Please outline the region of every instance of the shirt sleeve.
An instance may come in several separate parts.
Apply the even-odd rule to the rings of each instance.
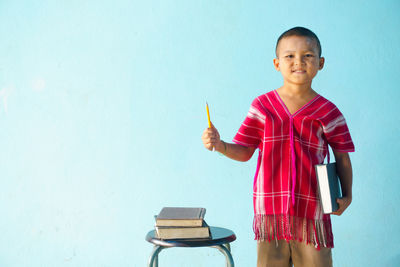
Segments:
[[[346,121],[343,115],[336,106],[327,114],[323,129],[324,135],[326,136],[328,144],[335,150],[341,152],[354,152],[355,148],[348,128]]]
[[[249,110],[247,115],[244,121],[240,127],[233,140],[234,143],[245,146],[250,147],[258,147],[263,140],[263,136],[265,123],[265,112],[259,99],[257,97],[252,103]]]

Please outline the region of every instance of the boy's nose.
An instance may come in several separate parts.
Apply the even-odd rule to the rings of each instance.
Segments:
[[[298,65],[296,64],[301,65],[303,62],[304,64],[304,60],[303,57],[295,57],[295,64]]]

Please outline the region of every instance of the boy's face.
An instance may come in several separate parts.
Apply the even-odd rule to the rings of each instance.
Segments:
[[[289,36],[280,40],[277,50],[277,58],[274,59],[274,65],[277,70],[281,72],[285,82],[294,85],[307,85],[311,86],[312,79],[316,76],[317,72],[323,68],[325,58],[319,57],[319,51],[315,40],[301,36]]]

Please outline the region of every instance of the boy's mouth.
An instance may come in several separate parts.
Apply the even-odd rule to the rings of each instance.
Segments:
[[[291,72],[302,74],[302,73],[306,73],[306,71],[304,70],[295,70]]]

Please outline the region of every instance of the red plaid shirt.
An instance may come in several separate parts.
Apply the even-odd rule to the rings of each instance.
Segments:
[[[253,186],[254,219],[254,229],[257,240],[267,240],[280,239],[304,241],[308,243],[312,243],[316,246],[333,247],[333,237],[331,227],[330,215],[323,215],[320,203],[314,165],[323,163],[324,159],[327,154],[327,143],[336,151],[345,152],[354,152],[354,146],[344,117],[335,105],[323,97],[318,95],[295,113],[291,114],[275,90],[258,97],[254,100],[244,121],[233,140],[237,144],[250,147],[255,147],[259,149],[258,163]]]

